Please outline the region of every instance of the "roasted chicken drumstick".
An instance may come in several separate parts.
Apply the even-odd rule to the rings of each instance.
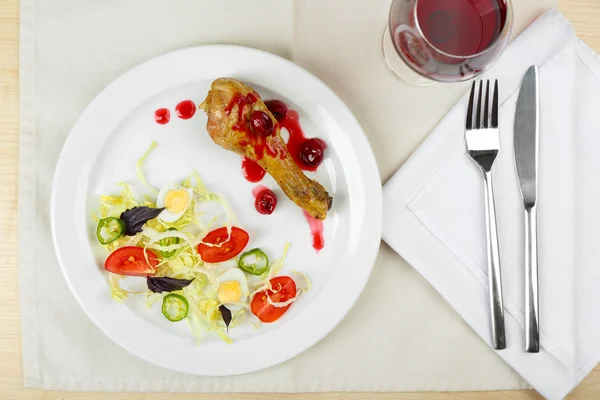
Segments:
[[[219,78],[214,81],[206,98],[200,106],[208,115],[207,130],[213,141],[225,149],[246,157],[256,162],[270,174],[289,198],[316,219],[325,220],[333,200],[321,184],[305,176],[288,152],[286,144],[280,135],[279,124],[254,89],[236,80],[227,78]]]

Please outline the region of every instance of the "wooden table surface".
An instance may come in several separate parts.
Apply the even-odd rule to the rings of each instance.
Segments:
[[[106,399],[108,394],[96,393],[58,392],[24,389],[22,385],[22,372],[17,259],[17,186],[18,179],[19,79],[18,65],[19,33],[19,0],[0,0],[0,108],[2,115],[0,126],[0,324],[0,400],[18,399],[55,400]],[[502,399],[536,399],[541,397],[534,391],[442,393],[332,393],[310,394],[214,394],[198,395],[133,393],[110,396],[115,399],[154,399],[169,400],[184,399],[251,400],[278,399],[287,400],[333,400],[337,399],[360,400],[409,399],[479,399],[483,400]],[[579,37],[600,53],[600,0],[559,0],[559,9],[572,21]],[[570,394],[569,399],[581,398],[590,399],[600,398],[600,365]]]

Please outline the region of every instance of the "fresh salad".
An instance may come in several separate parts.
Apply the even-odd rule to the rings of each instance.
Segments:
[[[207,332],[214,332],[227,342],[232,342],[227,333],[232,328],[245,321],[257,327],[262,323],[276,322],[310,286],[308,278],[302,273],[293,271],[286,276],[278,275],[284,264],[289,244],[285,244],[281,257],[272,261],[261,248],[247,248],[251,234],[238,226],[232,211],[223,196],[207,191],[197,171],[183,181],[166,184],[159,190],[152,187],[143,174],[143,162],[156,145],[154,141],[136,165],[138,178],[153,194],[140,201],[135,198],[129,184],[121,183],[122,190],[120,195],[100,196],[100,209],[95,215],[97,240],[109,253],[104,263],[112,296],[119,303],[130,295],[145,295],[148,308],[157,301],[162,303],[161,310],[166,320],[171,322],[186,321],[193,335],[199,340]],[[121,287],[120,280],[126,276],[140,277],[146,280],[147,291],[133,292]],[[206,221],[208,203],[218,205],[223,212]]]

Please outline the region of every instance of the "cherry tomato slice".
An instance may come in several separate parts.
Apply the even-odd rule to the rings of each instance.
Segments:
[[[132,246],[126,246],[118,249],[111,253],[105,262],[105,269],[110,272],[121,275],[134,276],[150,276],[155,274],[159,261],[158,257],[152,251],[148,250],[146,252],[148,258],[148,262],[146,261],[143,248]]]
[[[283,307],[277,307],[270,304],[267,300],[267,295],[273,303],[285,302],[296,297],[296,285],[293,279],[288,276],[279,276],[270,280],[272,290],[267,290],[257,293],[253,298],[251,304],[251,312],[258,317],[261,322],[266,323],[272,323],[279,319],[289,308],[293,303]]]
[[[209,232],[203,239],[203,243],[198,245],[198,252],[204,262],[211,263],[216,263],[228,260],[240,254],[247,244],[249,240],[249,236],[247,232],[239,228],[235,227],[231,227],[231,235],[227,241],[229,235],[226,226]],[[216,245],[223,243],[221,246],[209,246],[204,243],[208,243]]]

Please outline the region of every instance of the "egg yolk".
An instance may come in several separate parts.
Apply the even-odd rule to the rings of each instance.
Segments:
[[[219,300],[223,303],[228,303],[237,302],[241,300],[242,292],[241,287],[239,281],[235,280],[230,280],[232,281],[228,281],[222,282],[219,286],[217,296]]]
[[[189,194],[186,190],[182,189],[176,190],[171,190],[166,193],[164,200],[165,207],[169,212],[174,213],[179,213],[185,211],[189,204],[190,200]]]

